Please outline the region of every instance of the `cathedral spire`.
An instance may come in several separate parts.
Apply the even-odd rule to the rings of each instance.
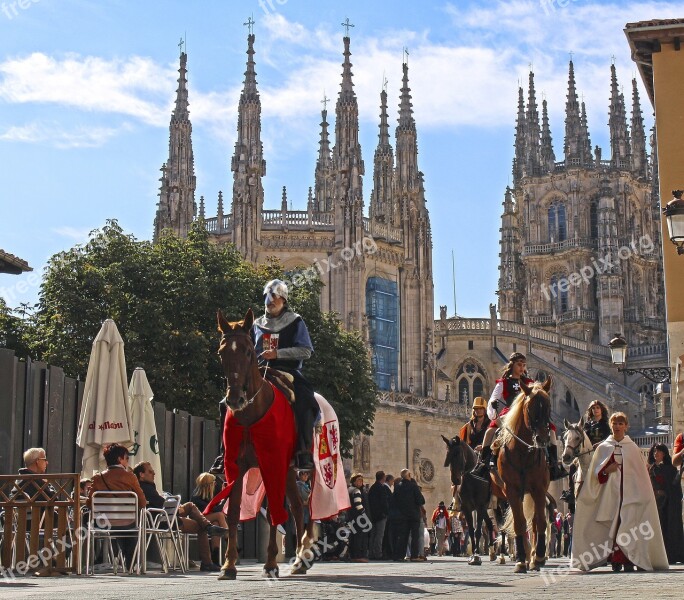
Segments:
[[[253,245],[259,236],[260,218],[264,197],[262,179],[266,172],[266,162],[263,158],[263,145],[261,139],[261,103],[257,86],[254,55],[254,46],[255,36],[251,31],[253,23],[250,17],[249,26],[246,69],[244,82],[238,105],[237,137],[231,162],[231,169],[233,173],[232,214],[233,243],[242,251],[244,256],[251,260],[255,251]]]
[[[497,294],[499,296],[498,307],[500,319],[522,322],[522,316],[519,268],[519,252],[518,247],[520,232],[519,234],[517,217],[513,194],[513,190],[507,186],[503,203],[503,212],[501,220],[500,258],[498,289]]]
[[[611,93],[609,115],[609,123],[611,146],[611,159],[612,167],[617,169],[624,170],[631,168],[631,160],[630,139],[627,123],[624,97],[619,91],[615,65],[611,63]]]
[[[180,56],[179,74],[175,105],[170,121],[169,132],[169,158],[162,168],[162,173],[158,207],[155,222],[154,241],[158,240],[163,230],[168,229],[181,237],[186,237],[196,213],[195,197],[196,181],[194,170],[194,158],[192,144],[192,126],[189,118],[187,78],[187,54],[182,52]]]
[[[536,99],[536,93],[534,79],[534,72],[530,70],[529,77],[528,101],[526,114],[527,132],[527,171],[529,175],[540,175],[541,159],[539,114]]]
[[[552,138],[549,121],[547,103],[545,98],[542,103],[542,121],[541,144],[541,162],[543,170],[548,173],[553,173],[555,168],[555,154],[553,148]]]
[[[517,183],[520,179],[526,175],[527,155],[527,131],[524,96],[523,88],[519,86],[518,95],[518,111],[516,124],[515,143],[515,154],[513,172],[514,183]]]
[[[374,156],[373,188],[371,195],[369,210],[370,219],[377,219],[385,222],[396,223],[395,215],[393,215],[392,190],[392,179],[394,167],[394,156],[393,149],[390,143],[387,104],[387,94],[385,88],[380,93],[381,106],[378,142]]]
[[[648,173],[648,161],[646,147],[646,140],[644,124],[641,109],[637,81],[634,77],[632,80],[632,110],[631,121],[632,151],[632,170],[637,177],[647,177]]]
[[[322,119],[320,124],[321,128],[318,157],[315,170],[315,195],[314,211],[325,212],[332,210],[333,190],[331,153],[328,128],[329,124],[327,120],[327,106],[328,98],[324,95],[323,101],[324,108],[321,112]]]
[[[588,121],[586,109],[584,101],[581,101],[581,116],[580,120],[581,126],[581,132],[580,139],[583,164],[586,165],[590,164],[592,159],[592,149],[588,124]]]
[[[573,60],[570,60],[569,64],[568,87],[566,106],[565,131],[564,150],[566,166],[580,166],[585,164],[585,142],[582,129],[582,122],[579,103],[576,89],[576,85]]]

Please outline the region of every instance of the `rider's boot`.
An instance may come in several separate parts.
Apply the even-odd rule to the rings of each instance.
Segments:
[[[489,467],[489,462],[491,458],[491,446],[484,446],[481,452],[479,462],[474,471],[475,475],[482,478],[486,478],[488,473]]]
[[[554,444],[552,444],[547,447],[549,467],[550,469],[550,480],[555,481],[566,477],[568,473],[558,459],[558,447]]]

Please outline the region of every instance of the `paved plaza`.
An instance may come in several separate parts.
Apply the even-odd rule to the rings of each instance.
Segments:
[[[563,568],[567,561],[552,559],[542,573],[514,574],[511,563],[502,566],[487,562],[479,567],[468,566],[464,558],[434,557],[426,563],[373,562],[368,564],[344,563],[317,563],[307,576],[286,576],[287,565],[281,565],[282,578],[272,582],[261,579],[261,564],[241,564],[237,581],[218,581],[215,575],[193,571],[186,575],[167,575],[152,571],[143,577],[104,575],[89,577],[66,577],[43,579],[28,577],[0,584],[0,598],[52,599],[56,598],[109,600],[114,599],[205,598],[210,596],[248,600],[262,599],[385,598],[395,595],[403,599],[438,597],[446,598],[461,597],[484,599],[542,598],[590,600],[605,598],[631,598],[656,599],[681,598],[684,581],[684,566],[678,565],[668,572],[650,573],[613,573],[607,567],[589,573],[569,572]]]

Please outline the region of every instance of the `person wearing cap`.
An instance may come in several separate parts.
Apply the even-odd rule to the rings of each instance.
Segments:
[[[459,433],[460,439],[465,442],[473,449],[478,452],[482,450],[482,445],[485,434],[490,424],[490,420],[486,413],[487,404],[483,397],[476,397],[473,403],[471,419],[463,425]]]
[[[438,507],[433,512],[431,520],[435,531],[438,556],[443,556],[445,548],[445,541],[451,530],[451,524],[449,515],[445,505],[444,501],[440,501]]]
[[[306,324],[300,315],[292,311],[288,305],[288,289],[286,284],[277,278],[265,284],[263,294],[265,309],[264,315],[255,320],[251,333],[253,338],[260,366],[264,366],[291,374],[294,379],[295,401],[293,407],[298,433],[298,441],[295,458],[295,467],[301,471],[311,471],[314,467],[312,451],[313,447],[313,431],[315,420],[319,412],[319,407],[315,399],[313,387],[301,372],[304,361],[310,358],[313,352],[313,347]]]
[[[481,460],[484,465],[489,464],[490,470],[497,472],[497,455],[492,454],[491,445],[500,424],[499,418],[507,414],[513,402],[521,392],[521,382],[530,387],[535,382],[526,375],[526,355],[515,351],[509,357],[509,361],[503,371],[501,379],[497,381],[487,406],[487,415],[492,420],[484,436]],[[553,481],[567,476],[567,472],[560,463],[558,459],[558,449],[556,443],[556,426],[550,422],[550,441],[547,449],[551,480]]]

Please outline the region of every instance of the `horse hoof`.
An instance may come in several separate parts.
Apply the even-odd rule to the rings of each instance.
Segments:
[[[534,564],[536,568],[535,570],[539,570],[540,567],[544,567],[546,562],[546,560],[544,557],[543,559],[537,558],[536,560],[535,558]]]
[[[525,563],[523,562],[517,562],[514,571],[514,573],[527,573],[527,568]]]
[[[498,560],[498,564],[502,565],[506,564],[506,560],[505,556],[500,556]]]
[[[292,568],[290,572],[291,575],[302,575],[307,574],[308,570],[304,563],[300,562],[301,563],[295,563]]]
[[[219,575],[217,579],[220,580],[236,580],[237,570],[233,568],[232,569],[226,568],[222,568]]]
[[[474,555],[469,559],[468,564],[472,566],[481,566],[482,562],[481,558],[477,555]]]
[[[278,568],[277,566],[272,569],[268,569],[264,568],[262,572],[262,577],[270,579],[275,579],[279,578],[279,566]]]

